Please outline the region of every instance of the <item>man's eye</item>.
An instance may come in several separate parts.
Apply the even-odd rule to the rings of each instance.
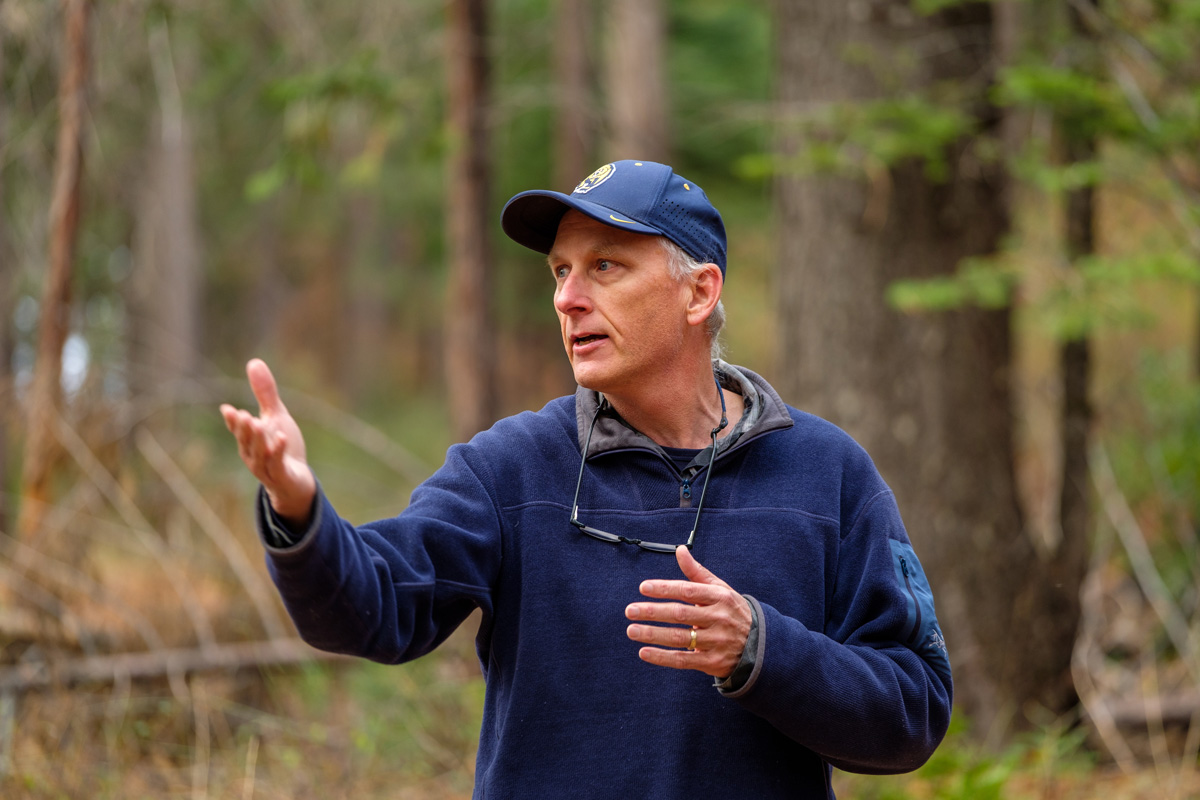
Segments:
[[[559,266],[554,269],[554,273],[555,277],[560,279],[566,277],[567,273],[567,268],[564,266]]]
[[[611,261],[606,260],[599,261],[597,266],[598,270],[603,271],[607,271],[613,266]]]

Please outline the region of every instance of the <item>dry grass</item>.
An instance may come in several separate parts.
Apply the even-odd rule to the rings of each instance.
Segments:
[[[470,631],[462,631],[444,652],[400,668],[363,664],[315,665],[302,669],[192,677],[186,698],[174,698],[166,684],[123,685],[24,695],[17,704],[6,776],[0,778],[0,796],[17,800],[136,798],[357,798],[449,799],[470,797],[482,689],[470,649]],[[955,731],[926,767],[909,776],[868,777],[838,773],[834,779],[840,797],[861,800],[1096,800],[1181,800],[1200,796],[1200,778],[1195,769],[1146,765],[1129,774],[1098,761],[1095,752],[1077,733],[1052,731],[1025,738],[995,754],[985,751]]]
[[[337,798],[346,797],[453,798],[470,796],[482,692],[467,633],[445,651],[416,664],[395,668],[366,664],[314,664],[300,669],[194,676],[186,681],[186,697],[175,697],[165,681],[25,694],[15,707],[7,772],[0,780],[0,797],[36,800],[55,798]]]

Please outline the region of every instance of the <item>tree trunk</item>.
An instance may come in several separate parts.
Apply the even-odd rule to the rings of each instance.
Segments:
[[[158,121],[148,148],[147,183],[142,187],[135,245],[135,271],[132,284],[133,384],[136,395],[141,398],[172,397],[180,394],[183,383],[195,375],[199,348],[200,289],[199,256],[191,134],[183,104],[166,24],[156,26],[150,33],[150,49],[159,101]]]
[[[556,32],[554,47],[556,108],[555,165],[555,187],[561,191],[569,191],[595,167],[590,167],[595,136],[595,94],[593,87],[588,35],[592,28],[592,3],[588,0],[561,0],[557,7]]]
[[[16,294],[16,270],[9,247],[7,217],[1,210],[7,207],[4,181],[0,177],[0,396],[5,410],[0,413],[0,487],[8,487],[10,432],[16,428],[12,410],[17,405],[13,402],[14,388],[12,368],[15,339],[12,321]],[[0,531],[12,532],[9,496],[8,491],[0,491]],[[7,138],[6,91],[0,88],[0,153],[6,150]],[[0,86],[4,88],[4,57],[5,31],[0,28]],[[0,11],[4,1],[0,0]]]
[[[29,542],[36,538],[49,499],[51,472],[58,447],[54,431],[62,400],[61,391],[62,351],[68,334],[72,276],[81,206],[80,187],[83,165],[83,134],[89,64],[88,33],[91,0],[62,0],[65,34],[62,73],[59,88],[59,125],[49,229],[49,262],[41,297],[33,378],[27,396],[27,429],[21,480],[21,502],[17,531],[20,541]]]
[[[1090,343],[1086,337],[1063,342],[1060,348],[1060,378],[1062,387],[1061,436],[1062,454],[1059,516],[1061,536],[1058,546],[1062,557],[1052,564],[1048,594],[1054,605],[1043,610],[1052,619],[1059,620],[1057,648],[1073,646],[1076,636],[1076,624],[1081,614],[1079,589],[1086,574],[1091,513],[1090,478],[1088,452],[1092,413],[1088,395],[1090,379]],[[1068,259],[1072,262],[1095,253],[1095,187],[1088,185],[1066,191],[1065,240]],[[1095,135],[1080,133],[1068,127],[1064,135],[1067,162],[1071,164],[1093,161],[1098,156]],[[1086,60],[1094,56],[1092,37],[1075,7],[1068,9],[1073,45],[1083,51],[1079,55]],[[1052,587],[1064,587],[1055,593]]]
[[[498,406],[494,368],[496,331],[491,301],[494,266],[490,247],[491,199],[489,62],[487,52],[487,4],[485,0],[451,0],[448,5],[448,54],[450,153],[448,161],[447,224],[449,275],[445,321],[446,379],[453,436],[463,442],[496,420]]]
[[[870,182],[846,177],[781,177],[777,185],[781,343],[780,388],[787,399],[846,428],[871,454],[896,494],[910,535],[930,575],[955,670],[956,701],[985,728],[1008,721],[1031,701],[1061,711],[1073,701],[1069,673],[1071,647],[1058,634],[1075,620],[1048,599],[1073,594],[1079,586],[1045,587],[1046,568],[1023,528],[1014,475],[1010,386],[1010,311],[969,308],[938,314],[902,315],[885,304],[885,290],[894,280],[950,274],[964,257],[994,252],[1009,226],[1005,173],[996,164],[978,160],[963,140],[948,153],[949,176],[943,183],[929,180],[922,164],[912,161],[872,172]],[[985,75],[993,47],[991,9],[986,3],[958,6],[927,17],[913,14],[906,3],[883,0],[861,5],[781,0],[777,4],[778,96],[783,116],[833,103],[884,98],[880,74],[903,93],[946,81],[974,79],[980,126],[995,134],[1001,119],[986,103]],[[795,125],[784,124],[777,146],[784,159],[801,144]],[[872,54],[872,65],[846,60],[849,51]],[[1047,620],[1047,607],[1067,618]]]
[[[606,86],[610,122],[608,150],[612,160],[637,158],[661,162],[669,160],[668,106],[664,75],[665,12],[662,0],[614,0],[611,4],[608,28]]]

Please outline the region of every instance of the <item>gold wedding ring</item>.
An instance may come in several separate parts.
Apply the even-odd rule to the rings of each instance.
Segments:
[[[688,651],[695,651],[697,643],[697,629],[693,627],[691,630],[691,634],[690,641],[687,647]]]

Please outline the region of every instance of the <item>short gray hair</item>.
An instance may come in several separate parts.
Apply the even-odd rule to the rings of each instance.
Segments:
[[[696,274],[706,262],[701,262],[692,257],[673,241],[665,237],[658,237],[668,257],[668,266],[671,276],[681,283],[692,280]],[[720,336],[726,321],[726,314],[723,303],[720,299],[706,322],[706,329],[710,337],[710,354],[714,361],[722,357],[724,350]]]

